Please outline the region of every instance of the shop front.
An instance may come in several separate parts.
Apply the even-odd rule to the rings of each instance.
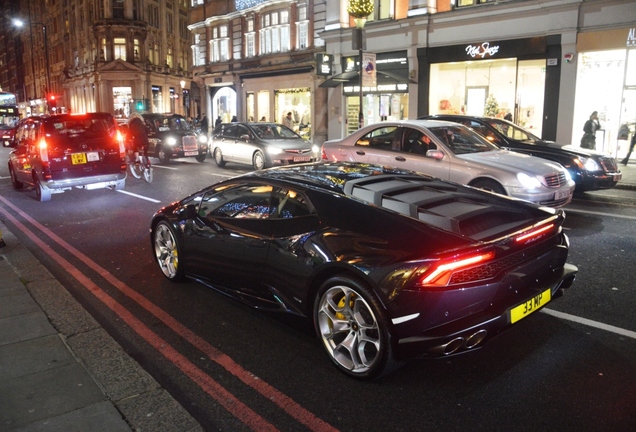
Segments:
[[[305,68],[290,74],[281,74],[281,70],[271,74],[267,73],[241,75],[241,87],[244,93],[245,106],[243,120],[250,121],[274,122],[287,125],[304,138],[312,140],[314,120],[314,108],[315,78],[310,72],[312,68]]]
[[[556,110],[558,106],[558,94],[560,70],[560,36],[552,36],[500,41],[477,41],[459,45],[417,49],[421,83],[429,83],[420,86],[419,107],[420,114],[463,114],[467,115],[501,117],[511,114],[514,122],[530,130],[539,137],[554,139],[556,132]]]
[[[579,145],[583,132],[583,127],[593,111],[597,111],[601,128],[596,134],[596,150],[606,152],[621,158],[627,154],[629,141],[636,128],[636,26],[635,27],[583,33],[578,34],[576,47],[577,53],[566,53],[565,57],[577,62],[577,73],[574,110],[574,119],[572,127],[572,140],[575,145]],[[619,133],[623,125],[627,126],[629,134]]]
[[[359,61],[359,56],[345,57],[341,59],[342,73],[332,76],[323,83],[320,87],[336,87],[342,84],[342,93],[345,99],[345,136],[357,130],[359,126],[360,105],[362,101],[363,125],[373,124],[381,121],[392,120],[403,120],[409,117],[408,107],[409,97],[408,93],[410,81],[407,54],[405,50],[391,53],[376,53],[375,58],[375,85],[366,85],[361,83]],[[362,91],[359,89],[362,84]]]

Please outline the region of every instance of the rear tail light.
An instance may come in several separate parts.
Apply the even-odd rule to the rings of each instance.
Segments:
[[[44,163],[48,163],[49,161],[48,155],[48,151],[46,139],[42,137],[39,142],[38,145],[41,161]]]
[[[536,227],[521,234],[515,237],[515,242],[520,243],[527,244],[538,240],[543,237],[550,234],[555,228],[555,223],[551,223],[543,226]]]
[[[117,130],[115,138],[118,144],[120,156],[125,157],[125,152],[126,152],[125,148],[124,137],[120,130]]]
[[[447,285],[453,273],[457,271],[464,270],[468,268],[480,265],[491,260],[496,256],[494,251],[487,252],[459,257],[452,260],[442,260],[430,267],[425,273],[420,280],[420,285],[425,286],[442,287]]]
[[[324,147],[321,147],[321,158],[322,160],[326,160],[328,159],[325,151]]]

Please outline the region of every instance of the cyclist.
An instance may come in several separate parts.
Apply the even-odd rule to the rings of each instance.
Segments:
[[[133,152],[135,164],[139,165],[139,155],[141,151],[148,161],[147,156],[149,143],[147,130],[142,115],[133,112],[128,123],[127,142],[129,151]]]

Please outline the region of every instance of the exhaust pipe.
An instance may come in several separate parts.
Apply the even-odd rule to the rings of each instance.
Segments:
[[[475,347],[483,341],[487,334],[487,332],[485,329],[481,329],[467,338],[466,340],[466,344],[465,345],[467,349],[470,349]]]
[[[464,338],[460,337],[458,337],[441,346],[444,355],[449,355],[455,352],[464,345]]]

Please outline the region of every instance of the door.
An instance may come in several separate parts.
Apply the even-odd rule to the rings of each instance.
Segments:
[[[351,157],[357,162],[394,166],[393,159],[396,155],[396,151],[399,145],[395,144],[398,130],[398,126],[380,126],[374,129],[356,141],[354,147],[351,151]]]

